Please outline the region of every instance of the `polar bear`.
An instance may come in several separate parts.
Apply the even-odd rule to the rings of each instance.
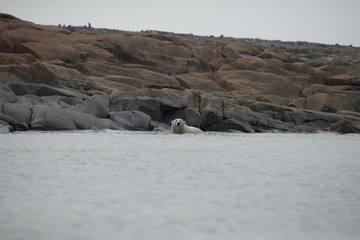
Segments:
[[[202,133],[203,131],[198,128],[186,125],[186,122],[181,119],[175,119],[171,121],[171,133],[175,134],[192,133]]]

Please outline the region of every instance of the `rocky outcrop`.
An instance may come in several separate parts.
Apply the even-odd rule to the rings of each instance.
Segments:
[[[111,129],[142,130],[152,130],[151,123],[151,117],[143,112],[109,112],[108,107],[95,97],[88,97],[72,91],[59,89],[42,84],[28,83],[18,83],[14,84],[10,83],[7,85],[0,85],[0,89],[5,92],[4,96],[11,100],[10,102],[1,102],[0,120],[1,132],[36,130],[74,130],[97,129]],[[17,96],[12,89],[19,94]]]
[[[171,119],[182,118],[189,125],[198,127],[206,131],[230,131],[254,132],[277,131],[296,132],[326,130],[344,133],[358,133],[360,124],[360,53],[359,48],[298,43],[269,42],[260,40],[205,37],[154,32],[127,32],[88,28],[44,26],[24,21],[6,14],[0,14],[0,132],[23,130],[68,130],[101,128],[147,131],[168,131]],[[315,54],[315,49],[320,49],[327,53]],[[313,58],[319,55],[321,59]]]

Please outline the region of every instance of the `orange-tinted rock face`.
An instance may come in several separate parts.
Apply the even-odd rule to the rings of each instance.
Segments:
[[[208,41],[196,36],[152,32],[144,33],[134,33],[84,28],[44,26],[20,20],[10,15],[0,14],[0,84],[7,84],[12,82],[45,84],[53,87],[76,91],[88,95],[100,94],[108,96],[113,93],[112,99],[124,104],[131,110],[151,109],[150,103],[158,107],[150,113],[155,116],[157,121],[168,121],[169,116],[179,116],[189,109],[201,116],[201,128],[211,130],[223,130],[234,129],[246,132],[276,129],[287,131],[318,129],[344,130],[355,129],[351,124],[357,124],[360,119],[355,113],[360,111],[360,89],[359,65],[334,64],[325,59],[318,61],[307,59],[296,54],[297,49],[288,52],[284,47],[264,47],[259,39],[258,48],[255,40],[249,44],[244,40],[212,38]],[[157,96],[147,96],[150,92],[140,92],[145,89],[157,89],[162,93]],[[167,92],[172,94],[171,105],[165,98]],[[121,99],[128,93],[132,93],[128,100]],[[356,54],[349,54],[356,61]],[[302,51],[311,51],[301,46]],[[343,117],[347,120],[339,122]],[[135,103],[130,107],[129,102]],[[334,54],[333,59],[339,57]]]

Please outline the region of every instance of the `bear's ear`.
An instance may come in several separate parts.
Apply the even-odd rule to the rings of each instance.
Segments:
[[[171,120],[171,124],[173,124],[174,120]]]

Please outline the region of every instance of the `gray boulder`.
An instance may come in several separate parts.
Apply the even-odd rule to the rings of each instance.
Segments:
[[[64,97],[58,95],[46,96],[42,96],[40,97],[36,95],[32,94],[28,94],[24,95],[18,96],[18,102],[26,104],[37,105],[59,105],[59,101]]]
[[[223,99],[219,97],[212,97],[202,96],[201,101],[200,107],[201,117],[202,122],[201,123],[201,129],[205,129],[212,125],[221,121],[224,119],[223,104]]]
[[[13,127],[10,126],[7,122],[0,120],[0,134],[3,134],[8,133],[14,131]]]
[[[104,105],[105,105],[106,108],[109,108],[109,96],[105,95],[95,94],[91,97],[91,100],[96,100],[100,102]]]
[[[94,116],[98,118],[108,118],[109,116],[109,112],[107,108],[104,104],[99,101],[95,99],[93,99],[89,101],[82,104],[80,104],[71,109],[72,110],[80,112],[89,114]]]
[[[81,98],[77,97],[62,97],[58,100],[58,104],[60,105],[64,103],[68,105],[69,107],[79,105],[84,104],[86,99]]]
[[[76,130],[77,128],[72,118],[67,111],[57,106],[41,105],[35,105],[33,111],[32,117],[30,123],[31,129],[38,130]]]
[[[256,116],[249,108],[240,105],[235,102],[218,97],[203,97],[201,103],[201,111],[202,121],[201,125],[203,129],[210,131],[220,131],[235,130],[245,132],[254,132],[254,126],[256,123]]]
[[[232,130],[244,132],[254,132],[254,129],[247,123],[241,121],[237,119],[231,118],[229,119],[225,119],[217,122],[207,127],[206,128],[207,131],[230,131]]]
[[[112,119],[102,118],[97,118],[89,114],[78,112],[73,111],[69,110],[64,110],[69,113],[75,124],[78,129],[120,129],[117,123],[111,120]]]
[[[23,104],[31,108],[33,107],[34,103],[32,103],[31,99],[29,99],[25,96],[17,96],[17,100],[16,103],[21,104]]]
[[[182,98],[168,91],[161,89],[142,89],[135,92],[121,92],[110,96],[109,101],[109,105],[110,111],[127,111],[138,110],[145,113],[149,115],[153,121],[163,122],[163,117],[164,113],[169,112],[185,109],[186,105]]]
[[[112,112],[111,111],[110,118],[110,119],[117,123],[121,129],[122,128],[128,130],[147,131],[152,130],[151,120],[150,116],[140,111],[135,110],[133,111]]]
[[[0,120],[1,120],[7,123],[14,129],[12,130],[21,131],[25,131],[29,130],[29,126],[27,124],[20,122],[19,122],[15,119],[1,112],[0,113]]]
[[[62,108],[58,106],[40,105],[34,106],[33,114],[31,120],[30,125],[32,129],[41,130],[64,130],[87,129],[118,129],[117,124],[109,119],[103,119],[97,118],[91,115]]]
[[[32,113],[32,107],[29,106],[29,105],[21,103],[4,103],[2,107],[2,109],[3,113],[15,119],[16,121],[21,122],[29,125],[31,117]]]
[[[17,98],[14,92],[6,85],[0,85],[0,102],[8,103],[12,103],[16,101],[17,99]]]
[[[253,101],[246,102],[246,104],[251,110],[258,114],[263,115],[266,120],[268,124],[267,129],[277,129],[283,131],[304,131],[325,130],[329,128],[332,124],[337,122],[343,119],[343,116],[340,114],[331,113],[316,111],[309,110],[292,107],[281,106],[269,103]]]

